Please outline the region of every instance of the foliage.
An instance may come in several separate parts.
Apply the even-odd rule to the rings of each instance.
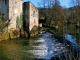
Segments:
[[[4,29],[8,26],[8,21],[6,20],[0,20],[0,35],[2,33]]]
[[[22,12],[19,17],[18,15],[17,18],[17,27],[20,28],[22,27]]]
[[[5,40],[9,39],[9,36],[7,30],[5,31],[4,32],[0,34],[0,40]]]
[[[43,5],[43,7],[41,7],[39,12],[40,12],[40,18],[42,16],[45,17],[45,24],[49,26],[53,26],[54,27],[54,26],[58,26],[59,28],[63,28],[64,22],[65,21],[65,16],[64,15],[62,7],[60,6],[60,3],[59,0],[45,0],[49,2],[46,2],[47,4],[46,5],[47,7],[45,7],[45,4]],[[42,3],[45,3],[44,1]],[[41,9],[42,8],[42,9]]]
[[[53,6],[53,20],[55,25],[61,28],[62,26],[63,28],[65,18],[62,8],[59,6]]]
[[[39,4],[40,8],[39,7],[40,19],[42,17],[46,18],[44,20],[46,21],[42,24],[47,25],[48,29],[49,27],[51,31],[52,30],[58,34],[62,36],[66,33],[69,33],[76,37],[78,40],[79,41],[80,40],[79,35],[80,37],[80,30],[79,32],[80,28],[80,0],[71,0],[71,1],[73,5],[74,6],[69,8],[63,7],[61,7],[60,4],[59,0],[42,0],[41,4]]]

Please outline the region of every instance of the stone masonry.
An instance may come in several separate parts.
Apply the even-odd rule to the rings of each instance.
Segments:
[[[7,19],[9,20],[9,24],[8,29],[16,29],[17,21],[16,23],[17,17],[20,17],[20,14],[22,14],[22,8],[23,4],[22,6],[23,0],[0,0],[0,13],[5,14]]]
[[[38,28],[38,9],[30,2],[24,2],[23,4],[23,0],[0,0],[0,12],[1,16],[2,14],[6,16],[7,20],[5,20],[7,23],[6,27],[3,29],[5,30],[5,34],[8,34],[6,36],[7,38],[6,39],[10,38],[8,39],[17,38],[21,36],[26,36],[24,35],[28,36],[27,35],[29,36],[31,33],[32,32],[33,32],[35,36],[37,33],[36,31],[38,30],[36,28],[34,29],[32,28],[36,27]],[[4,33],[3,31],[2,35],[0,35],[0,36],[2,39],[3,40],[2,36],[3,37],[5,38],[3,33]]]
[[[24,2],[23,7],[24,5],[23,9],[24,19],[25,27],[26,25],[27,29],[26,28],[24,29],[30,32],[33,28],[34,26],[38,27],[38,18],[39,20],[38,14],[38,10],[29,0],[28,2]]]

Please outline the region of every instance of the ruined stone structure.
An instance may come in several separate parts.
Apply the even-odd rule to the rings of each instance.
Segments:
[[[5,22],[6,22],[5,26],[6,25],[3,29],[3,31],[0,36],[0,40],[5,40],[9,39],[16,38],[20,37],[20,30],[22,26],[22,15],[23,9],[22,8],[23,4],[23,0],[0,0],[0,14],[1,16],[5,15],[6,19]],[[3,19],[2,18],[2,20],[3,20]]]
[[[23,7],[24,20],[24,24],[26,25],[23,25],[27,28],[23,28],[28,32],[30,32],[35,28],[33,27],[37,28],[38,26],[38,17],[39,19],[38,14],[38,9],[30,2],[24,2]]]
[[[22,6],[23,0],[0,0],[0,14],[3,14],[7,16],[5,17],[9,20],[9,24],[8,29],[16,29],[17,23],[18,21],[16,20],[19,20],[22,13]],[[18,24],[19,26],[20,28],[20,24]]]
[[[6,25],[5,23],[6,27],[2,30],[6,30],[5,31],[1,33],[0,38],[0,40],[4,40],[10,38],[8,39],[17,38],[21,36],[28,36],[28,34],[30,34],[33,29],[35,31],[33,31],[35,35],[36,30],[35,32],[37,26],[38,29],[38,9],[30,2],[24,2],[23,4],[23,0],[0,0],[0,13],[1,15],[5,15],[7,19],[6,21]],[[5,39],[3,39],[4,36]],[[5,36],[6,34],[6,38]]]

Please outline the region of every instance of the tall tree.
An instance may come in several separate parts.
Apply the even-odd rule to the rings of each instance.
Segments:
[[[62,28],[64,26],[64,22],[65,18],[62,7],[61,8],[59,0],[54,0],[54,4],[52,8],[52,11],[53,15],[52,13],[54,23],[56,23],[54,24],[60,28]]]
[[[53,4],[53,0],[41,0],[41,3],[38,3],[40,7],[39,8],[39,13],[41,18],[41,16],[45,17],[45,22],[48,26],[50,24],[51,12],[52,14],[51,7],[52,7],[54,3]]]
[[[75,22],[75,24],[73,24],[74,28],[73,33],[77,39],[79,45],[80,43],[80,0],[71,0],[71,5],[72,3],[73,7],[72,11],[70,15],[70,22]]]
[[[44,4],[43,6],[41,6],[42,8],[41,9],[43,9],[43,10],[40,10],[40,12],[44,12],[39,14],[43,14],[45,16],[46,19],[45,20],[46,21],[46,25],[53,27],[56,26],[62,29],[64,25],[64,19],[65,19],[64,13],[63,13],[63,10],[62,7],[60,6],[60,3],[59,0],[46,0],[46,1],[45,0],[42,0],[42,5],[43,3],[46,3],[46,4]],[[44,9],[43,8],[44,8]],[[41,16],[42,16],[42,15]]]
[[[80,0],[71,0],[72,3],[74,8],[73,11],[75,11],[75,14],[76,18],[75,18],[77,23],[75,24],[80,25]]]

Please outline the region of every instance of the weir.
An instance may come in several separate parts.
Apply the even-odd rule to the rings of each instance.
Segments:
[[[0,44],[0,60],[6,60],[4,59],[9,60],[55,60],[53,59],[59,60],[64,59],[62,60],[67,59],[71,59],[68,57],[70,57],[74,60],[73,57],[73,56],[78,60],[79,59],[79,55],[80,51],[79,47],[74,44],[73,44],[70,42],[66,40],[67,41],[66,45],[65,43],[62,43],[58,40],[60,40],[60,38],[54,34],[44,31],[42,32],[37,36],[39,37],[31,38],[26,38],[11,40],[5,41],[1,41]],[[74,47],[75,45],[76,47],[77,48]],[[63,41],[62,38],[61,40]]]

